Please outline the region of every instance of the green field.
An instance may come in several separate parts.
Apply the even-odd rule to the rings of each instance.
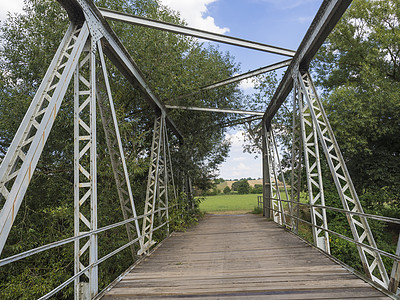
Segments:
[[[263,194],[247,194],[243,195],[234,194],[225,195],[209,196],[205,197],[205,200],[200,203],[200,211],[210,212],[233,211],[252,211],[257,205],[257,196],[261,196]]]

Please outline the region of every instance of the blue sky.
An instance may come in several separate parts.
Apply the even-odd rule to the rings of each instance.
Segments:
[[[163,3],[181,12],[182,17],[186,20],[189,26],[271,45],[296,50],[323,0],[162,0]],[[261,160],[260,155],[253,155],[243,152],[243,136],[241,131],[229,130],[227,136],[232,142],[229,158],[220,166],[220,177],[227,179],[235,179],[251,177],[256,178],[262,177]],[[221,50],[230,52],[241,66],[241,72],[252,70],[286,59],[286,57],[227,45],[219,44]],[[246,92],[251,92],[251,84],[247,82],[242,84]]]
[[[296,50],[323,0],[161,0],[162,4],[166,5],[180,12],[181,16],[185,19],[189,26],[271,45]],[[221,165],[220,176],[226,179],[243,178],[251,177],[256,178],[261,177],[261,158],[255,159],[253,155],[243,153],[242,148],[243,140],[241,132],[230,130],[226,137],[231,139],[232,147],[227,161]],[[286,59],[287,57],[265,53],[227,45],[219,44],[220,50],[229,52],[241,66],[241,72],[252,70]],[[2,1],[0,3],[0,21],[4,20],[7,11],[16,12],[21,12],[23,0]],[[245,81],[242,85],[246,92],[251,92],[251,83]]]

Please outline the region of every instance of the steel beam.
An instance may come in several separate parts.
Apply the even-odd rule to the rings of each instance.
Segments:
[[[177,109],[188,110],[197,111],[214,112],[223,113],[240,114],[253,115],[258,116],[262,116],[265,114],[262,112],[251,111],[239,110],[227,109],[211,108],[191,107],[185,106],[181,106],[165,105],[166,108],[171,109]]]
[[[293,85],[293,75],[296,75],[297,70],[307,70],[312,59],[320,47],[339,20],[350,4],[352,0],[324,0],[314,19],[300,45],[281,81],[265,112],[264,119],[268,127],[270,126],[272,119],[292,89]]]
[[[311,221],[313,225],[312,228],[314,243],[317,247],[330,254],[330,245],[328,232],[317,228],[315,225],[328,229],[326,211],[325,209],[318,209],[313,206],[319,204],[325,207],[325,200],[321,168],[319,147],[316,130],[316,126],[313,122],[308,104],[305,100],[304,91],[298,87],[301,85],[295,80],[295,91],[298,91],[298,103],[299,111],[300,127],[304,156],[304,163],[306,171],[307,185],[310,207],[310,211]]]
[[[100,11],[105,18],[116,21],[120,21],[131,24],[144,26],[157,29],[195,37],[213,41],[256,50],[277,54],[293,57],[295,55],[295,51],[256,42],[246,40],[206,31],[188,27],[151,19],[146,18],[124,13],[103,8],[99,8]]]
[[[230,77],[230,78],[217,82],[214,83],[200,88],[200,91],[205,90],[213,89],[218,87],[237,82],[259,75],[275,70],[285,67],[289,66],[291,62],[291,59],[283,61],[264,67],[251,71],[245,73]]]
[[[97,155],[96,148],[97,144],[96,139],[96,65],[97,41],[90,36],[85,48],[84,54],[76,68],[74,76],[74,236],[78,236],[83,232],[97,230],[97,168],[96,159]],[[98,257],[98,243],[97,234],[91,234],[88,239],[78,240],[74,241],[74,273],[77,274],[90,265],[94,265],[97,261]],[[98,266],[91,268],[84,273],[86,277],[84,281],[81,277],[75,278],[75,286],[74,296],[75,300],[92,298],[98,293]]]
[[[133,86],[140,89],[146,101],[150,104],[157,114],[166,113],[166,109],[164,105],[153,92],[146,81],[143,75],[134,61],[112,29],[102,15],[97,7],[89,0],[57,0],[66,10],[71,21],[78,24],[83,22],[86,19],[90,21],[91,33],[93,35],[98,35],[102,36],[102,43],[104,52],[107,56]],[[183,137],[173,121],[166,115],[166,121],[169,127],[180,140],[183,140]]]
[[[54,122],[72,76],[77,65],[85,43],[89,35],[89,29],[85,22],[81,28],[71,25],[66,34],[36,94],[14,138],[0,167],[0,197],[4,198],[5,202],[0,212],[0,253],[1,253],[24,196]]]
[[[298,230],[300,209],[300,201],[302,166],[302,138],[300,122],[300,118],[299,97],[301,97],[301,93],[297,85],[295,84],[293,94],[293,107],[292,130],[291,169],[291,212],[290,212],[292,220],[292,231],[298,234]]]
[[[164,206],[168,202],[167,199],[161,199],[163,196],[166,197],[167,187],[166,189],[165,175],[166,161],[164,154],[165,145],[164,144],[165,140],[164,135],[166,134],[165,129],[165,116],[163,115],[155,118],[150,158],[150,165],[148,175],[148,179],[144,212],[145,218],[144,216],[142,227],[142,246],[138,253],[140,255],[144,253],[148,253],[150,248],[156,243],[153,239],[153,229],[155,221],[155,217],[156,205]]]
[[[324,152],[336,187],[344,209],[348,211],[363,213],[363,209],[351,179],[341,152],[318,95],[308,72],[301,74],[299,71],[297,79],[300,84],[300,88],[308,103],[310,114]],[[387,273],[380,254],[365,247],[357,245],[357,247],[366,275],[381,286],[388,288],[389,280]],[[361,216],[359,217],[351,214],[346,214],[355,241],[376,249],[376,243],[366,217]],[[324,227],[317,226],[321,229]]]

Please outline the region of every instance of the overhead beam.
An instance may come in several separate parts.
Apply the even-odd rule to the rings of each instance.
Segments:
[[[206,86],[204,86],[193,92],[189,94],[185,94],[178,96],[174,98],[175,100],[184,98],[192,96],[197,94],[203,91],[212,89],[227,85],[233,83],[238,82],[245,79],[251,78],[255,76],[269,72],[290,65],[291,59],[280,62],[261,68],[251,71],[234,76],[231,77],[211,84]]]
[[[176,33],[188,36],[191,36],[217,42],[228,44],[251,49],[292,57],[295,55],[295,51],[265,44],[228,36],[211,32],[174,24],[165,22],[132,15],[103,8],[98,8],[104,17],[104,18],[116,21],[120,21],[131,24],[144,26],[157,29]]]
[[[314,19],[293,58],[267,108],[263,118],[267,125],[269,127],[274,116],[292,89],[293,85],[293,74],[301,70],[307,70],[312,59],[343,14],[352,1],[350,0],[324,0]]]
[[[235,120],[218,124],[216,124],[216,126],[223,127],[229,127],[233,126],[247,123],[260,120],[263,118],[260,116],[252,116],[250,117],[241,118],[236,120]]]
[[[275,70],[285,67],[290,65],[291,61],[291,59],[283,61],[261,68],[231,77],[227,79],[205,86],[201,87],[201,90],[207,90],[212,89],[229,84],[241,81],[242,80],[246,79]]]
[[[102,15],[98,9],[91,0],[57,0],[66,10],[71,21],[76,24],[83,23],[84,19],[89,19],[89,22],[95,22],[97,32],[90,32],[93,34],[103,36],[101,40],[106,55],[132,85],[141,91],[145,99],[152,107],[158,115],[165,113],[168,126],[180,140],[184,139],[182,135],[175,124],[167,115],[167,110],[163,103],[152,91],[138,67],[128,52]]]
[[[214,108],[205,108],[197,107],[181,106],[165,105],[166,108],[171,109],[179,109],[195,111],[214,112],[223,113],[240,114],[253,115],[258,116],[262,116],[265,114],[262,112],[251,111],[239,110],[226,109]]]

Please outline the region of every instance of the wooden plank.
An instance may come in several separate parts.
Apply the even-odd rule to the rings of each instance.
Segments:
[[[206,216],[198,225],[184,233],[176,233],[163,244],[154,254],[147,258],[120,281],[116,286],[106,293],[103,299],[115,300],[126,299],[156,299],[160,298],[175,299],[278,299],[390,299],[383,294],[298,238],[271,222],[266,221],[262,217],[251,215],[228,216]]]

